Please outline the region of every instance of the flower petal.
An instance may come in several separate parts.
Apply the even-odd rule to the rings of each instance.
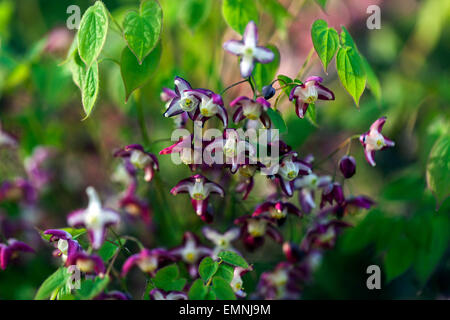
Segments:
[[[253,55],[255,59],[259,62],[263,64],[269,63],[274,60],[275,56],[275,55],[270,49],[263,47],[257,47],[254,49],[254,53]]]
[[[254,68],[254,61],[252,56],[242,56],[240,63],[240,68],[241,76],[244,78],[246,78],[250,76]]]
[[[258,40],[258,32],[257,27],[254,21],[250,21],[247,25],[244,32],[243,39],[245,46],[250,47],[256,47]]]
[[[244,45],[242,41],[233,40],[229,40],[223,44],[223,48],[227,51],[231,53],[236,55],[240,55],[243,53],[244,49]]]

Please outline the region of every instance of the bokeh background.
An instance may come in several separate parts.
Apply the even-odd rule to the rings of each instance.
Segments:
[[[386,114],[388,120],[383,133],[397,143],[395,147],[376,154],[377,167],[372,168],[365,161],[362,147],[356,141],[352,146],[352,155],[357,159],[357,175],[345,184],[346,193],[368,195],[378,203],[374,209],[356,214],[348,218],[357,226],[345,232],[334,249],[327,252],[311,283],[304,290],[302,299],[350,299],[354,298],[413,299],[445,299],[450,297],[450,203],[448,199],[438,206],[432,194],[426,187],[426,167],[432,145],[449,129],[450,81],[450,0],[403,0],[399,1],[365,0],[329,0],[326,13],[312,0],[280,0],[286,10],[267,6],[268,1],[257,1],[260,9],[260,42],[275,44],[282,53],[279,73],[295,78],[312,47],[310,28],[314,20],[321,18],[339,30],[341,25],[346,26],[377,74],[382,88],[382,97],[379,101],[366,89],[358,110],[340,83],[333,62],[326,75],[315,53],[306,74],[324,76],[326,85],[336,94],[336,101],[317,105],[317,127],[296,117],[292,104],[285,100],[281,108],[289,130],[283,139],[302,155],[311,154],[321,159],[350,135],[365,132],[374,120]],[[7,237],[13,236],[31,243],[40,254],[23,257],[12,267],[0,272],[0,299],[31,299],[42,282],[59,264],[51,255],[52,248],[41,239],[35,230],[66,226],[66,214],[86,205],[85,187],[94,185],[107,203],[113,204],[122,188],[112,177],[120,161],[112,157],[113,151],[123,145],[142,142],[134,98],[124,103],[125,94],[119,67],[107,59],[100,65],[101,83],[100,98],[90,118],[84,121],[79,90],[73,83],[69,69],[61,65],[75,33],[66,29],[67,7],[76,3],[83,11],[94,1],[0,0],[0,118],[2,129],[16,136],[21,144],[16,152],[0,149],[0,182],[25,175],[24,160],[39,146],[49,147],[54,154],[46,165],[53,178],[40,196],[37,207],[25,208],[14,201],[0,202],[0,230]],[[236,58],[222,51],[222,43],[238,35],[226,25],[222,16],[221,1],[210,1],[209,10],[197,16],[194,29],[180,0],[160,0],[164,15],[162,38],[163,54],[157,71],[141,91],[145,119],[151,142],[147,147],[154,154],[168,146],[173,122],[162,117],[165,104],[159,100],[162,87],[172,87],[175,74],[186,78],[196,87],[207,87],[217,92],[240,79]],[[138,236],[148,247],[179,245],[183,232],[190,230],[199,233],[203,224],[193,213],[186,197],[174,197],[168,192],[180,179],[191,175],[188,168],[172,164],[169,158],[158,156],[161,168],[157,180],[139,190],[152,206],[153,223],[150,228],[138,223],[130,223],[122,232]],[[245,253],[247,260],[254,263],[255,271],[246,275],[246,291],[252,292],[261,273],[274,267],[283,257],[280,246],[268,240],[262,249],[252,254]],[[213,226],[222,231],[231,226],[232,218],[248,213],[271,192],[258,179],[255,189],[245,204],[232,201],[216,219]],[[101,58],[117,58],[125,45],[118,34],[110,31]],[[138,0],[106,0],[105,4],[119,22],[130,8],[136,8]],[[369,291],[366,287],[366,267],[371,264],[380,265],[382,270],[382,290]],[[371,3],[381,6],[381,30],[370,30],[366,28],[367,8]],[[246,86],[238,86],[227,93],[226,103],[236,96],[251,93]],[[136,275],[134,295],[143,290],[145,282]],[[328,172],[335,172],[340,153],[329,163]],[[300,223],[295,226],[300,239],[304,228]],[[216,208],[224,205],[219,198],[214,198]],[[287,237],[291,230],[282,230]]]

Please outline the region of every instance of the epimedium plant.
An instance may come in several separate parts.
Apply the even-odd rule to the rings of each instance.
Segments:
[[[242,200],[238,199],[240,210],[250,212],[226,223],[238,226],[221,233],[208,227],[202,229],[204,237],[214,244],[214,248],[204,245],[199,237],[191,231],[185,231],[181,245],[173,248],[146,248],[139,239],[117,231],[125,213],[138,218],[145,224],[151,223],[150,204],[137,194],[142,179],[149,184],[159,184],[159,159],[147,150],[149,139],[143,132],[143,144],[129,144],[113,154],[122,161],[121,174],[128,186],[120,198],[118,208],[107,208],[93,187],[86,188],[89,202],[86,208],[74,210],[67,217],[68,228],[41,230],[42,239],[55,247],[53,255],[61,260],[61,267],[43,282],[36,294],[35,299],[129,299],[126,282],[128,274],[136,266],[147,278],[144,297],[157,300],[178,299],[209,299],[232,300],[238,298],[293,299],[301,297],[303,286],[311,280],[324,251],[332,249],[342,231],[353,226],[345,218],[350,215],[373,206],[374,201],[363,195],[345,195],[343,182],[355,176],[357,163],[350,153],[352,142],[358,139],[362,145],[367,162],[375,167],[375,153],[396,144],[381,133],[387,117],[375,119],[367,132],[351,136],[345,140],[325,159],[316,162],[311,155],[301,156],[280,139],[268,142],[279,147],[279,170],[269,175],[266,183],[277,190],[252,210],[246,210],[245,201],[253,189],[255,176],[268,166],[260,157],[256,163],[251,162],[255,146],[248,145],[243,154],[244,162],[234,161],[239,155],[233,143],[241,139],[237,129],[254,127],[277,129],[281,135],[289,129],[278,106],[283,98],[289,99],[300,121],[308,121],[317,126],[316,103],[335,100],[335,94],[324,85],[325,79],[317,76],[305,77],[305,69],[315,51],[321,60],[325,73],[335,56],[337,73],[342,84],[358,105],[367,84],[377,99],[381,97],[380,85],[373,70],[359,51],[349,32],[343,26],[340,34],[323,20],[313,22],[311,33],[314,49],[308,56],[303,67],[294,79],[277,73],[281,57],[275,45],[258,43],[258,10],[255,0],[224,0],[222,4],[223,16],[230,27],[242,36],[240,40],[230,39],[223,44],[223,50],[236,56],[242,80],[232,84],[219,93],[210,89],[194,88],[186,79],[176,76],[173,89],[163,88],[161,97],[167,106],[163,116],[174,118],[176,127],[188,128],[190,122],[221,129],[222,136],[199,142],[203,146],[222,151],[231,163],[213,165],[194,161],[191,156],[192,142],[189,134],[160,152],[161,156],[179,153],[194,174],[173,185],[170,193],[174,196],[184,193],[189,195],[194,213],[205,223],[211,223],[216,216],[209,197],[224,197],[231,192],[235,198],[242,193]],[[108,59],[119,65],[127,101],[134,92],[136,99],[141,99],[139,90],[156,71],[162,51],[160,36],[163,25],[163,11],[156,0],[143,0],[137,9],[126,14],[121,25],[116,21],[102,2],[98,1],[85,11],[65,63],[69,66],[74,82],[80,89],[85,118],[89,117],[99,96],[101,63]],[[278,263],[274,269],[263,271],[254,292],[245,292],[244,274],[253,271],[253,266],[231,243],[240,240],[248,252],[260,249],[269,237],[282,246],[285,261]],[[449,150],[448,134],[436,142],[431,153],[427,178],[428,184],[441,202],[446,198],[447,180],[438,178]],[[31,247],[13,238],[0,245],[1,268],[5,270],[14,254],[34,251]],[[18,191],[26,201],[33,202],[38,190],[35,183],[20,180],[1,187],[1,197]],[[120,33],[126,45],[118,58],[99,58],[110,30]],[[346,147],[347,151],[337,164],[342,176],[321,175],[320,165]],[[240,84],[249,84],[253,96],[225,99],[228,90]],[[279,231],[292,225],[292,219],[300,220],[305,229],[303,239],[293,231],[288,242]],[[1,130],[0,143],[14,148],[15,139]],[[74,287],[73,266],[82,276],[78,287]],[[121,285],[122,291],[107,290],[114,280]],[[119,273],[116,269],[120,253],[126,256]],[[214,173],[227,178],[240,177],[236,186]],[[189,10],[195,10],[196,0],[185,4]],[[134,253],[127,247],[130,242],[140,250]],[[278,7],[269,1],[263,1],[265,7]],[[230,129],[229,111],[236,128]],[[299,206],[292,203],[294,194],[298,197]],[[165,190],[158,188],[164,203]],[[35,170],[29,173],[29,180],[34,179]],[[145,121],[138,111],[139,122]],[[316,1],[324,7],[327,1]]]

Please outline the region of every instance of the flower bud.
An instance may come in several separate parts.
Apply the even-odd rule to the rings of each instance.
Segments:
[[[339,167],[341,172],[346,179],[348,179],[352,177],[355,173],[356,169],[356,163],[355,159],[351,156],[345,156],[343,157],[342,157],[339,163]]]
[[[276,91],[275,90],[272,86],[273,85],[267,85],[262,88],[262,93],[265,99],[267,100],[271,98],[275,95]]]

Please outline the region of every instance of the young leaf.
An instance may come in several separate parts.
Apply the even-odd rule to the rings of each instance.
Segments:
[[[158,271],[153,279],[153,282],[157,288],[161,289],[165,291],[181,291],[184,287],[187,280],[183,278],[179,278],[179,269],[176,264],[172,264],[163,268]]]
[[[248,22],[253,21],[257,24],[258,22],[258,11],[256,5],[255,0],[224,0],[222,6],[222,10],[224,18],[227,23],[232,29],[241,34],[243,34]]]
[[[215,274],[215,275],[224,279],[228,282],[231,282],[233,278],[234,274],[234,267],[227,264],[221,263],[223,264],[220,264],[218,269]]]
[[[82,97],[82,102],[84,110],[86,114],[85,119],[89,117],[96,102],[99,90],[99,80],[98,67],[98,63],[95,61],[86,71],[84,75],[82,75],[81,91]]]
[[[431,150],[428,161],[426,174],[427,186],[431,191],[435,197],[437,202],[437,207],[439,207],[442,203],[450,194],[450,134],[443,134],[435,143]]]
[[[105,289],[108,284],[110,280],[109,276],[107,275],[103,278],[97,277],[93,280],[91,279],[87,279],[83,281],[82,281],[80,289],[76,291],[76,296],[83,300],[89,300],[96,297],[97,296]]]
[[[231,287],[229,283],[224,279],[220,277],[214,277],[212,281],[212,287],[217,298],[217,299],[222,300],[236,300],[236,296]]]
[[[326,21],[322,20],[316,20],[313,24],[311,30],[311,36],[315,50],[323,64],[324,69],[325,73],[329,64],[333,58],[337,51],[339,46],[339,36],[337,31],[333,28],[329,28]]]
[[[256,87],[261,92],[262,87],[270,83],[274,79],[280,64],[280,54],[277,48],[271,44],[266,47],[271,50],[275,55],[275,59],[271,62],[266,64],[256,63],[255,67],[253,71],[253,76],[255,81]]]
[[[141,87],[150,79],[151,75],[155,72],[158,67],[161,55],[162,48],[160,43],[144,60],[141,65],[138,63],[135,57],[128,47],[125,47],[122,52],[120,65],[122,78],[124,83],[126,94],[126,102],[129,98],[132,92],[137,89]]]
[[[287,131],[287,127],[279,111],[277,110],[273,110],[272,108],[268,108],[267,111],[267,113],[273,125],[276,129],[278,129],[280,134],[285,132]]]
[[[141,2],[139,13],[135,11],[130,11],[126,16],[123,23],[123,27],[124,37],[130,49],[134,54],[141,65],[145,58],[156,46],[159,40],[162,27],[162,10],[159,4],[156,0],[145,0]]]
[[[354,48],[347,46],[340,48],[337,54],[336,61],[336,66],[339,77],[344,87],[347,91],[353,98],[357,106],[359,107],[359,101],[362,94],[365,88],[366,82],[366,77],[362,63],[362,61],[358,53]]]
[[[192,285],[188,293],[188,298],[191,300],[204,300],[208,292],[208,288],[204,285],[202,280],[201,279],[197,279]]]
[[[205,257],[201,262],[198,269],[199,273],[201,277],[204,281],[208,281],[216,272],[218,269],[218,263],[213,260],[213,259],[209,257]]]
[[[108,28],[108,19],[107,10],[101,1],[97,1],[94,5],[88,8],[81,19],[79,30],[77,36],[78,47],[79,55],[86,65],[89,68],[99,55],[105,42]]]
[[[231,251],[221,251],[218,256],[221,259],[225,262],[232,265],[244,268],[248,268],[249,266],[245,259],[236,253]]]
[[[305,117],[311,124],[317,127],[319,127],[318,126],[316,118],[316,107],[314,103],[310,104],[309,104]]]
[[[61,267],[58,269],[44,281],[38,290],[35,296],[34,300],[43,300],[49,298],[53,292],[61,288],[66,285],[68,279],[69,279],[70,275],[65,267]]]
[[[206,21],[211,11],[212,5],[212,0],[185,0],[181,2],[180,18],[186,25],[193,32]]]

